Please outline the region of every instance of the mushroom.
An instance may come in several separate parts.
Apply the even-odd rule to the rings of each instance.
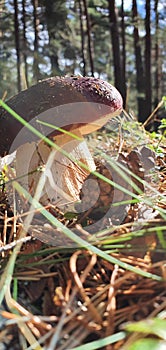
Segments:
[[[59,151],[55,152],[50,174],[46,176],[48,181],[41,198],[41,202],[45,204],[52,200],[59,206],[64,205],[68,202],[77,200],[82,183],[91,171],[95,170],[95,164],[87,146],[84,136],[102,127],[111,117],[119,114],[122,109],[122,98],[119,92],[111,85],[103,80],[91,77],[80,77],[55,77],[44,80],[26,90],[11,98],[7,103],[10,107],[44,135],[50,137],[63,150],[69,153],[69,158],[65,156]],[[21,176],[33,172],[38,166],[46,163],[51,151],[50,147],[42,140],[39,141],[27,128],[23,126],[1,107],[0,110],[0,155],[3,156],[17,150],[16,163],[17,176]],[[20,182],[34,193],[40,175],[38,171],[32,175],[26,176]],[[82,169],[77,164],[70,160],[70,156],[74,159],[79,160],[85,164],[88,170]],[[62,134],[59,128],[64,129],[68,134]],[[48,126],[48,124],[54,125],[55,128]],[[50,185],[53,179],[54,186]],[[74,138],[70,133],[75,134]]]

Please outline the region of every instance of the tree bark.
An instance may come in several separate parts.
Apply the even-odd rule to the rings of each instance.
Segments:
[[[151,114],[152,96],[151,76],[151,34],[150,30],[151,14],[150,15],[151,9],[151,4],[150,0],[145,2],[146,17],[145,18],[145,28],[146,32],[145,41],[145,65],[146,83],[145,87],[146,95],[146,104],[145,119]]]
[[[155,4],[154,8],[155,14],[155,90],[154,88],[155,92],[154,102],[155,108],[158,104],[160,99],[160,78],[161,73],[160,70],[161,64],[160,66],[159,49],[159,21],[158,4],[158,0],[155,0]]]
[[[80,25],[81,41],[81,48],[82,62],[83,68],[82,66],[83,72],[83,76],[86,76],[86,68],[85,51],[85,35],[83,25],[83,13],[81,0],[77,1],[79,2],[79,13]]]
[[[27,55],[27,46],[26,29],[26,8],[25,10],[26,4],[26,0],[22,0],[22,17],[23,33],[23,58],[24,64],[26,87],[28,87],[29,86],[28,81],[28,72]]]
[[[57,76],[55,75],[60,75],[63,73],[62,72],[59,65],[59,60],[57,52],[54,46],[54,42],[56,41],[56,34],[59,29],[59,27],[58,29],[59,23],[58,12],[56,13],[54,7],[56,2],[57,10],[58,11],[59,5],[59,1],[49,0],[50,1],[45,0],[44,2],[45,8],[45,12],[47,27],[49,38],[49,55],[51,66],[51,74]]]
[[[21,63],[20,46],[20,37],[19,28],[18,11],[18,1],[16,0],[14,0],[14,21],[15,39],[15,44],[17,60],[17,86],[18,92],[21,91]]]
[[[88,46],[89,60],[90,66],[91,76],[94,76],[94,64],[92,50],[92,45],[91,34],[91,30],[89,16],[88,11],[87,4],[86,0],[83,0],[84,7],[84,11],[86,19],[87,32],[88,42]]]
[[[122,39],[122,79],[124,94],[123,98],[124,100],[124,109],[126,106],[126,46],[125,29],[125,21],[124,4],[124,0],[122,0],[121,7],[121,25],[122,35],[121,33]]]
[[[134,44],[135,56],[136,62],[135,60],[136,68],[136,85],[137,91],[138,111],[138,120],[144,122],[146,118],[145,117],[145,84],[144,73],[142,57],[140,40],[139,36],[138,25],[138,18],[137,5],[137,1],[133,0],[132,6],[133,24],[134,28],[133,32],[134,38]]]
[[[39,0],[32,0],[33,10],[33,17],[34,35],[34,55],[33,68],[33,72],[34,80],[37,82],[40,78],[39,61],[39,46],[38,39],[39,25],[39,21],[37,13],[38,1]]]
[[[115,85],[116,87],[120,92],[123,98],[124,101],[125,99],[125,94],[123,80],[122,73],[122,69],[120,57],[120,49],[119,36],[117,18],[115,6],[115,0],[108,0],[109,17],[110,25],[111,38],[112,42],[113,55],[114,73]]]

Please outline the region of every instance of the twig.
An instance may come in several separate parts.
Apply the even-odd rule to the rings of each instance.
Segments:
[[[150,115],[143,124],[144,127],[147,126],[147,125],[151,120],[156,112],[157,112],[158,109],[162,107],[160,106],[162,106],[164,102],[163,99],[158,103],[158,105],[156,107]]]
[[[0,253],[4,252],[5,251],[13,249],[16,245],[21,243],[25,243],[32,240],[33,239],[34,239],[33,237],[29,236],[25,237],[24,237],[15,241],[5,245],[6,246],[0,247]]]

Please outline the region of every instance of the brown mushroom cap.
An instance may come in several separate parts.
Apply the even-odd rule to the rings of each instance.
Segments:
[[[122,98],[119,92],[110,84],[100,79],[91,77],[80,77],[55,77],[44,80],[8,100],[7,103],[11,108],[45,135],[51,135],[56,136],[60,131],[45,128],[35,121],[38,119],[50,123],[69,131],[79,129],[82,135],[89,133],[103,126],[111,117],[120,113],[122,109]],[[29,141],[37,141],[35,137],[7,112],[0,106],[0,155],[2,156],[15,149],[20,145]],[[23,131],[21,136],[13,146],[13,142],[23,127]]]

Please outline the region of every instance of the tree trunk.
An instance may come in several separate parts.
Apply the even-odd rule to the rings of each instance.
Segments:
[[[26,4],[26,0],[22,0],[22,17],[23,33],[23,56],[24,66],[25,78],[25,82],[26,88],[29,86],[28,81],[28,72],[27,55],[27,46],[26,29],[26,8],[25,10]]]
[[[39,47],[38,40],[39,24],[39,20],[37,14],[38,0],[32,0],[33,10],[33,17],[34,35],[34,55],[33,68],[33,72],[34,80],[37,82],[40,78],[39,61]]]
[[[56,0],[56,2],[54,0],[48,0],[50,1],[45,0],[44,2],[45,8],[45,12],[47,27],[49,38],[49,55],[51,66],[51,74],[54,76],[63,74],[62,73],[62,72],[59,65],[58,55],[56,50],[55,47],[54,42],[57,40],[56,35],[59,28],[58,27],[59,23],[58,12],[58,3],[60,3]],[[54,8],[55,4],[56,3],[57,8],[57,13],[56,13]]]
[[[115,6],[115,0],[108,0],[109,15],[110,27],[111,36],[112,42],[113,55],[114,73],[115,85],[116,87],[120,92],[123,98],[124,101],[125,99],[125,93],[123,84],[122,69],[120,57],[120,51],[119,36],[117,18]]]
[[[82,67],[83,71],[83,76],[86,76],[86,68],[85,51],[85,37],[83,25],[83,16],[82,5],[81,0],[77,1],[79,2],[79,12],[80,24],[81,40],[81,49],[82,61],[83,69]]]
[[[134,44],[135,56],[136,62],[135,60],[136,68],[136,86],[137,92],[138,110],[138,117],[139,121],[144,122],[146,118],[145,117],[145,85],[144,72],[142,59],[141,48],[138,27],[138,18],[137,5],[137,1],[133,0],[132,7],[133,22],[134,28],[133,34],[134,36]]]
[[[151,77],[151,42],[150,23],[151,14],[150,16],[151,7],[151,3],[150,0],[145,2],[146,17],[145,18],[145,28],[146,32],[145,41],[145,66],[146,82],[145,86],[146,96],[146,103],[145,120],[151,114],[152,96]]]
[[[21,65],[20,48],[20,39],[19,28],[18,11],[18,1],[16,0],[14,0],[14,21],[15,39],[15,44],[17,60],[17,86],[18,92],[21,91]]]
[[[94,76],[94,65],[92,51],[92,47],[91,32],[89,16],[88,11],[87,4],[86,0],[83,0],[84,7],[84,11],[86,19],[87,32],[88,40],[88,46],[89,60],[90,64],[91,76]]]
[[[154,100],[155,108],[158,104],[160,99],[160,73],[160,67],[159,50],[159,22],[158,5],[158,0],[155,0],[155,5],[154,9],[155,13],[155,90],[154,88],[155,93]]]
[[[124,0],[122,0],[121,9],[121,25],[122,35],[121,33],[122,39],[122,79],[124,94],[123,98],[124,100],[124,109],[126,106],[126,47],[125,30],[125,21],[124,4]]]

